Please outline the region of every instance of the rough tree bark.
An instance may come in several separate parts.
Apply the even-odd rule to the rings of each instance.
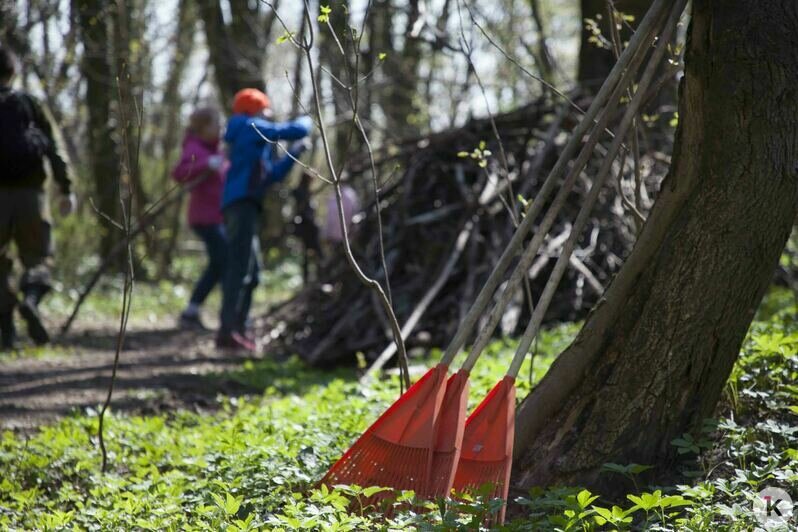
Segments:
[[[597,90],[611,70],[615,60],[611,47],[605,41],[603,46],[593,41],[594,34],[585,22],[585,18],[597,21],[602,38],[610,41],[610,30],[607,0],[581,0],[582,33],[578,60],[577,79],[580,85],[590,90]],[[632,24],[636,26],[650,7],[652,0],[614,0],[614,6],[620,12],[634,17]],[[623,41],[628,40],[631,32],[629,28],[625,26],[620,33]]]
[[[101,213],[100,220],[101,233],[99,255],[105,257],[114,246],[118,237],[114,228],[105,220],[104,215],[117,221],[119,211],[117,177],[119,171],[118,144],[111,117],[112,102],[117,92],[109,49],[111,38],[109,20],[113,13],[114,5],[100,0],[72,0],[72,11],[77,17],[84,50],[80,65],[81,74],[86,81],[86,94],[85,99],[88,116],[88,148],[91,173],[94,183],[94,195],[92,199],[95,208]]]
[[[798,19],[798,3],[771,0],[694,0],[687,47],[686,68],[680,95],[679,123],[671,168],[636,247],[571,346],[561,355],[542,382],[525,400],[518,411],[514,484],[520,487],[569,483],[608,489],[623,489],[616,478],[598,477],[601,465],[607,462],[652,464],[662,473],[673,455],[672,438],[698,428],[704,418],[712,416],[757,306],[766,291],[798,210]]]

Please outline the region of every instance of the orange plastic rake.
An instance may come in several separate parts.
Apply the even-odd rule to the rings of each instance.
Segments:
[[[531,318],[506,377],[500,381],[463,425],[469,373],[491,335],[500,315],[538,250],[557,213],[553,204],[544,218],[545,228],[538,228],[537,234],[524,252],[490,317],[490,326],[483,329],[461,370],[446,381],[448,367],[475,327],[541,210],[548,194],[541,189],[469,311],[462,321],[441,362],[397,400],[355,443],[333,466],[321,481],[323,485],[354,484],[362,486],[382,486],[402,490],[413,490],[422,497],[428,498],[448,495],[452,484],[462,492],[490,482],[494,487],[494,494],[506,500],[511,466],[514,431],[515,395],[514,382],[570,257],[614,158],[609,156],[602,164],[597,181],[593,184]],[[669,5],[668,0],[655,0],[653,4],[569,141],[543,186],[549,193],[554,190],[572,155],[603,105],[613,108],[626,86],[624,71],[633,64],[633,56],[641,59],[655,32],[660,16]],[[656,49],[617,131],[625,131],[635,115],[655,68],[665,49],[665,44]],[[686,0],[676,0],[662,43],[666,43]],[[371,505],[391,496],[391,492],[380,492],[366,502]],[[581,151],[589,156],[599,136],[591,134],[592,144],[586,144]],[[618,133],[610,148],[616,154],[625,135]],[[574,165],[565,181],[572,182],[582,169]],[[605,128],[601,119],[599,133]]]
[[[491,491],[487,494],[490,499],[501,498],[506,502],[508,493],[512,461],[515,417],[515,378],[507,375],[497,384],[467,419],[462,444],[462,449],[454,480],[453,487],[457,492],[472,492],[487,484]],[[506,504],[502,506],[497,522],[504,523]]]
[[[428,484],[420,491],[420,495],[427,499],[433,499],[447,496],[452,488],[456,467],[459,461],[464,430],[468,393],[468,386],[469,370],[461,369],[448,379],[436,430],[436,436]]]
[[[365,487],[380,486],[403,490],[423,491],[429,481],[434,456],[435,432],[444,398],[448,365],[439,364],[430,370],[379,417],[339,460],[330,469],[320,482],[324,485],[353,484]],[[369,498],[364,504],[377,506],[381,501],[394,495],[389,491],[383,491]]]
[[[493,389],[467,420],[463,437],[463,447],[453,487],[460,491],[470,491],[487,483],[493,486],[493,496],[500,496],[506,502],[508,492],[513,450],[515,402],[515,379],[538,331],[558,285],[567,267],[580,235],[585,227],[604,181],[609,174],[613,158],[607,157],[603,161],[596,178],[574,222],[569,236],[563,247],[524,332],[521,338],[506,376]],[[617,153],[623,140],[623,134],[634,117],[662,58],[685,5],[686,0],[678,0],[670,5],[657,1],[654,6],[665,7],[671,11],[666,21],[662,16],[663,25],[657,47],[638,82],[638,86],[620,124],[616,129],[616,135],[608,153]],[[482,329],[468,359],[480,352],[496,324],[496,317],[506,300],[506,291],[491,313],[489,326]],[[656,11],[653,5],[644,20],[654,20]],[[520,273],[526,273],[517,267],[511,278],[517,279]],[[519,266],[527,267],[522,262],[531,251],[528,247]],[[503,522],[505,510],[503,505],[498,521]]]

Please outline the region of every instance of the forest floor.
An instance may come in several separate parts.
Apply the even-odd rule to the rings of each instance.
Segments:
[[[415,501],[410,507],[430,510],[418,513],[399,500],[395,516],[386,519],[356,504],[370,487],[315,488],[316,481],[367,426],[398,397],[399,383],[395,375],[361,386],[355,366],[325,371],[308,367],[295,357],[277,361],[271,355],[252,360],[215,351],[212,332],[198,334],[175,330],[175,317],[186,296],[183,287],[139,285],[111,409],[104,422],[109,468],[103,470],[97,435],[97,409],[107,393],[115,342],[119,302],[113,290],[90,301],[72,333],[57,345],[0,354],[0,529],[175,530],[474,530],[502,504],[482,497],[461,496],[441,501]],[[679,482],[672,485],[649,484],[640,474],[650,467],[644,464],[606,464],[604,474],[613,476],[627,491],[626,497],[607,496],[575,486],[512,492],[513,519],[504,530],[651,530],[748,531],[758,525],[752,502],[761,488],[774,486],[793,491],[798,482],[798,386],[798,316],[793,295],[777,288],[765,300],[749,332],[714,419],[698,432],[677,438]],[[519,397],[525,396],[576,334],[579,324],[568,323],[542,330],[534,363],[526,359],[517,383]],[[472,410],[504,373],[515,349],[515,340],[496,339],[472,372],[468,408]],[[71,305],[56,294],[44,309],[53,325],[60,323]],[[286,295],[264,292],[255,312],[260,315]],[[414,361],[422,370],[438,361],[439,350]],[[219,302],[210,301],[207,315]]]
[[[250,391],[243,385],[227,379],[206,379],[205,375],[222,373],[241,367],[246,357],[236,353],[216,350],[212,332],[185,331],[171,326],[157,328],[136,326],[129,331],[118,369],[113,398],[113,410],[135,414],[147,415],[182,409],[198,412],[217,408],[217,395],[235,396]],[[118,331],[107,327],[92,328],[89,324],[81,323],[79,329],[49,349],[47,355],[0,358],[0,429],[31,429],[74,411],[95,408],[105,400],[111,376]]]
[[[215,312],[219,304],[219,294],[213,294],[206,305],[204,320],[208,331],[179,329],[177,317],[188,292],[187,287],[179,284],[163,283],[156,285],[140,283],[135,288],[129,323],[115,381],[112,406],[115,411],[136,415],[154,415],[179,409],[199,412],[217,409],[221,397],[231,397],[254,392],[251,388],[222,376],[226,373],[240,368],[252,356],[219,349],[214,346]],[[87,300],[68,334],[47,346],[35,347],[26,337],[23,323],[19,319],[20,348],[12,352],[0,352],[0,428],[26,432],[71,413],[91,411],[103,403],[108,392],[119,329],[119,294],[111,282],[100,290],[96,290]],[[74,297],[64,293],[54,293],[42,306],[42,314],[53,336],[72,308]],[[256,301],[253,316],[266,313],[272,303],[281,301],[290,291],[290,283],[282,279],[269,290],[263,290]]]

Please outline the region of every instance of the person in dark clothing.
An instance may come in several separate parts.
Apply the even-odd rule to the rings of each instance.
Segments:
[[[15,346],[16,334],[12,315],[16,307],[26,322],[29,335],[34,342],[40,345],[49,342],[49,335],[38,312],[38,304],[51,287],[49,263],[52,252],[51,227],[44,185],[47,175],[43,160],[48,160],[53,176],[62,194],[59,205],[62,216],[71,213],[75,207],[75,197],[72,193],[66,161],[59,153],[49,120],[36,100],[28,94],[10,88],[17,69],[16,56],[0,45],[0,275],[0,349],[11,349]],[[12,241],[16,246],[24,271],[20,282],[21,302],[12,287],[10,280],[13,264],[10,251]]]

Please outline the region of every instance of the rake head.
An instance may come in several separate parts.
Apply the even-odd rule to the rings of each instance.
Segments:
[[[436,428],[436,437],[429,483],[425,490],[421,495],[428,499],[433,499],[447,496],[451,490],[457,465],[460,455],[463,436],[468,394],[468,383],[469,371],[461,369],[449,378],[446,384],[446,388]]]
[[[390,487],[396,490],[411,490],[424,494],[429,481],[435,447],[435,428],[438,421],[446,387],[447,366],[440,364],[430,370],[377,419],[372,425],[332,467],[319,483],[329,486],[341,484],[349,485]],[[377,506],[381,501],[394,495],[391,491],[383,491],[362,502],[364,506]]]
[[[515,381],[513,377],[506,376],[496,385],[468,418],[465,425],[461,453],[453,486],[455,490],[462,492],[474,492],[484,485],[490,485],[489,498],[502,498],[505,502],[499,516],[499,524],[504,521],[512,460],[514,436],[515,406]]]

